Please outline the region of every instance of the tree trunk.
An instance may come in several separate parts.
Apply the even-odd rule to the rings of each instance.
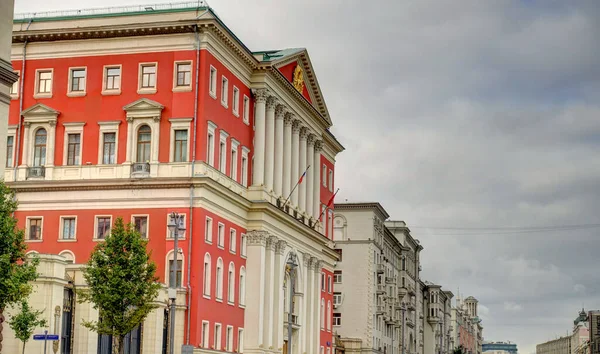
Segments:
[[[22,354],[25,354],[25,348],[26,342],[23,342],[23,349]]]
[[[124,337],[119,336],[118,338],[117,336],[117,346],[118,354],[124,354],[124,347],[123,343],[124,341]]]
[[[4,308],[0,308],[0,353],[2,353],[2,344],[3,336],[2,338],[3,323],[5,319],[3,315]]]

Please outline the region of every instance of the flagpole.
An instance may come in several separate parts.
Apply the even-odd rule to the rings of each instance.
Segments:
[[[320,220],[323,215],[327,209],[330,205],[334,198],[337,194],[339,192],[339,188],[338,188],[331,198],[326,207],[321,213],[318,218],[317,221]]]
[[[306,173],[309,169],[312,166],[308,165],[306,169],[303,173],[298,181],[286,199],[282,206],[285,207],[287,204],[291,196],[302,180]]]

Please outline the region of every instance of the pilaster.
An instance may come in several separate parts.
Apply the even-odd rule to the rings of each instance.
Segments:
[[[284,317],[283,319],[284,306],[282,292],[285,273],[285,261],[284,256],[287,245],[286,241],[280,240],[276,242],[275,255],[275,276],[274,297],[273,302],[275,306],[273,316],[273,347],[278,350],[283,347],[283,331]]]
[[[267,349],[276,349],[273,342],[273,333],[275,325],[273,319],[274,309],[276,306],[274,302],[275,284],[275,278],[276,280],[278,270],[275,266],[275,251],[277,246],[278,238],[274,236],[269,236],[266,240],[266,257],[265,274],[266,290],[264,298],[265,314],[264,324],[265,328],[263,333],[264,337],[264,347]]]
[[[245,331],[245,346],[249,349],[257,349],[264,348],[264,320],[265,312],[266,262],[266,246],[268,234],[266,231],[253,230],[246,233],[247,245],[247,253],[246,268],[252,270],[246,274],[246,284],[253,284],[246,287],[246,304],[244,325]]]

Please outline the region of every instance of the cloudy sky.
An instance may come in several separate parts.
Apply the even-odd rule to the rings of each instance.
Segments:
[[[307,46],[335,125],[333,131],[347,149],[338,158],[336,182],[341,189],[338,201],[380,201],[393,218],[405,220],[424,246],[423,276],[453,291],[479,298],[486,340],[508,340],[518,343],[521,353],[534,353],[535,344],[568,333],[580,307],[600,309],[600,277],[598,257],[600,228],[579,226],[600,223],[600,40],[600,2],[593,1],[524,0],[520,1],[312,0],[213,0],[209,4],[252,50]],[[16,0],[16,12],[28,12],[98,6],[99,0]],[[102,6],[149,3],[142,0],[102,0]],[[542,231],[521,228],[544,227]]]

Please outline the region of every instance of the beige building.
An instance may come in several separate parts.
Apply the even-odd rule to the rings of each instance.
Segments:
[[[6,158],[7,154],[5,150],[7,145],[6,138],[7,140],[8,115],[12,92],[18,89],[18,76],[13,70],[11,62],[12,32],[12,26],[14,7],[14,0],[4,0],[0,2],[0,148],[0,176],[4,176],[4,172],[6,164]]]
[[[543,343],[536,345],[536,354],[571,354],[571,336],[560,337],[560,338]]]
[[[423,323],[424,349],[422,353],[449,354],[452,349],[451,307],[453,292],[443,290],[441,286],[426,281],[421,283],[421,287],[423,294],[423,299],[424,305],[423,309],[425,316]]]

